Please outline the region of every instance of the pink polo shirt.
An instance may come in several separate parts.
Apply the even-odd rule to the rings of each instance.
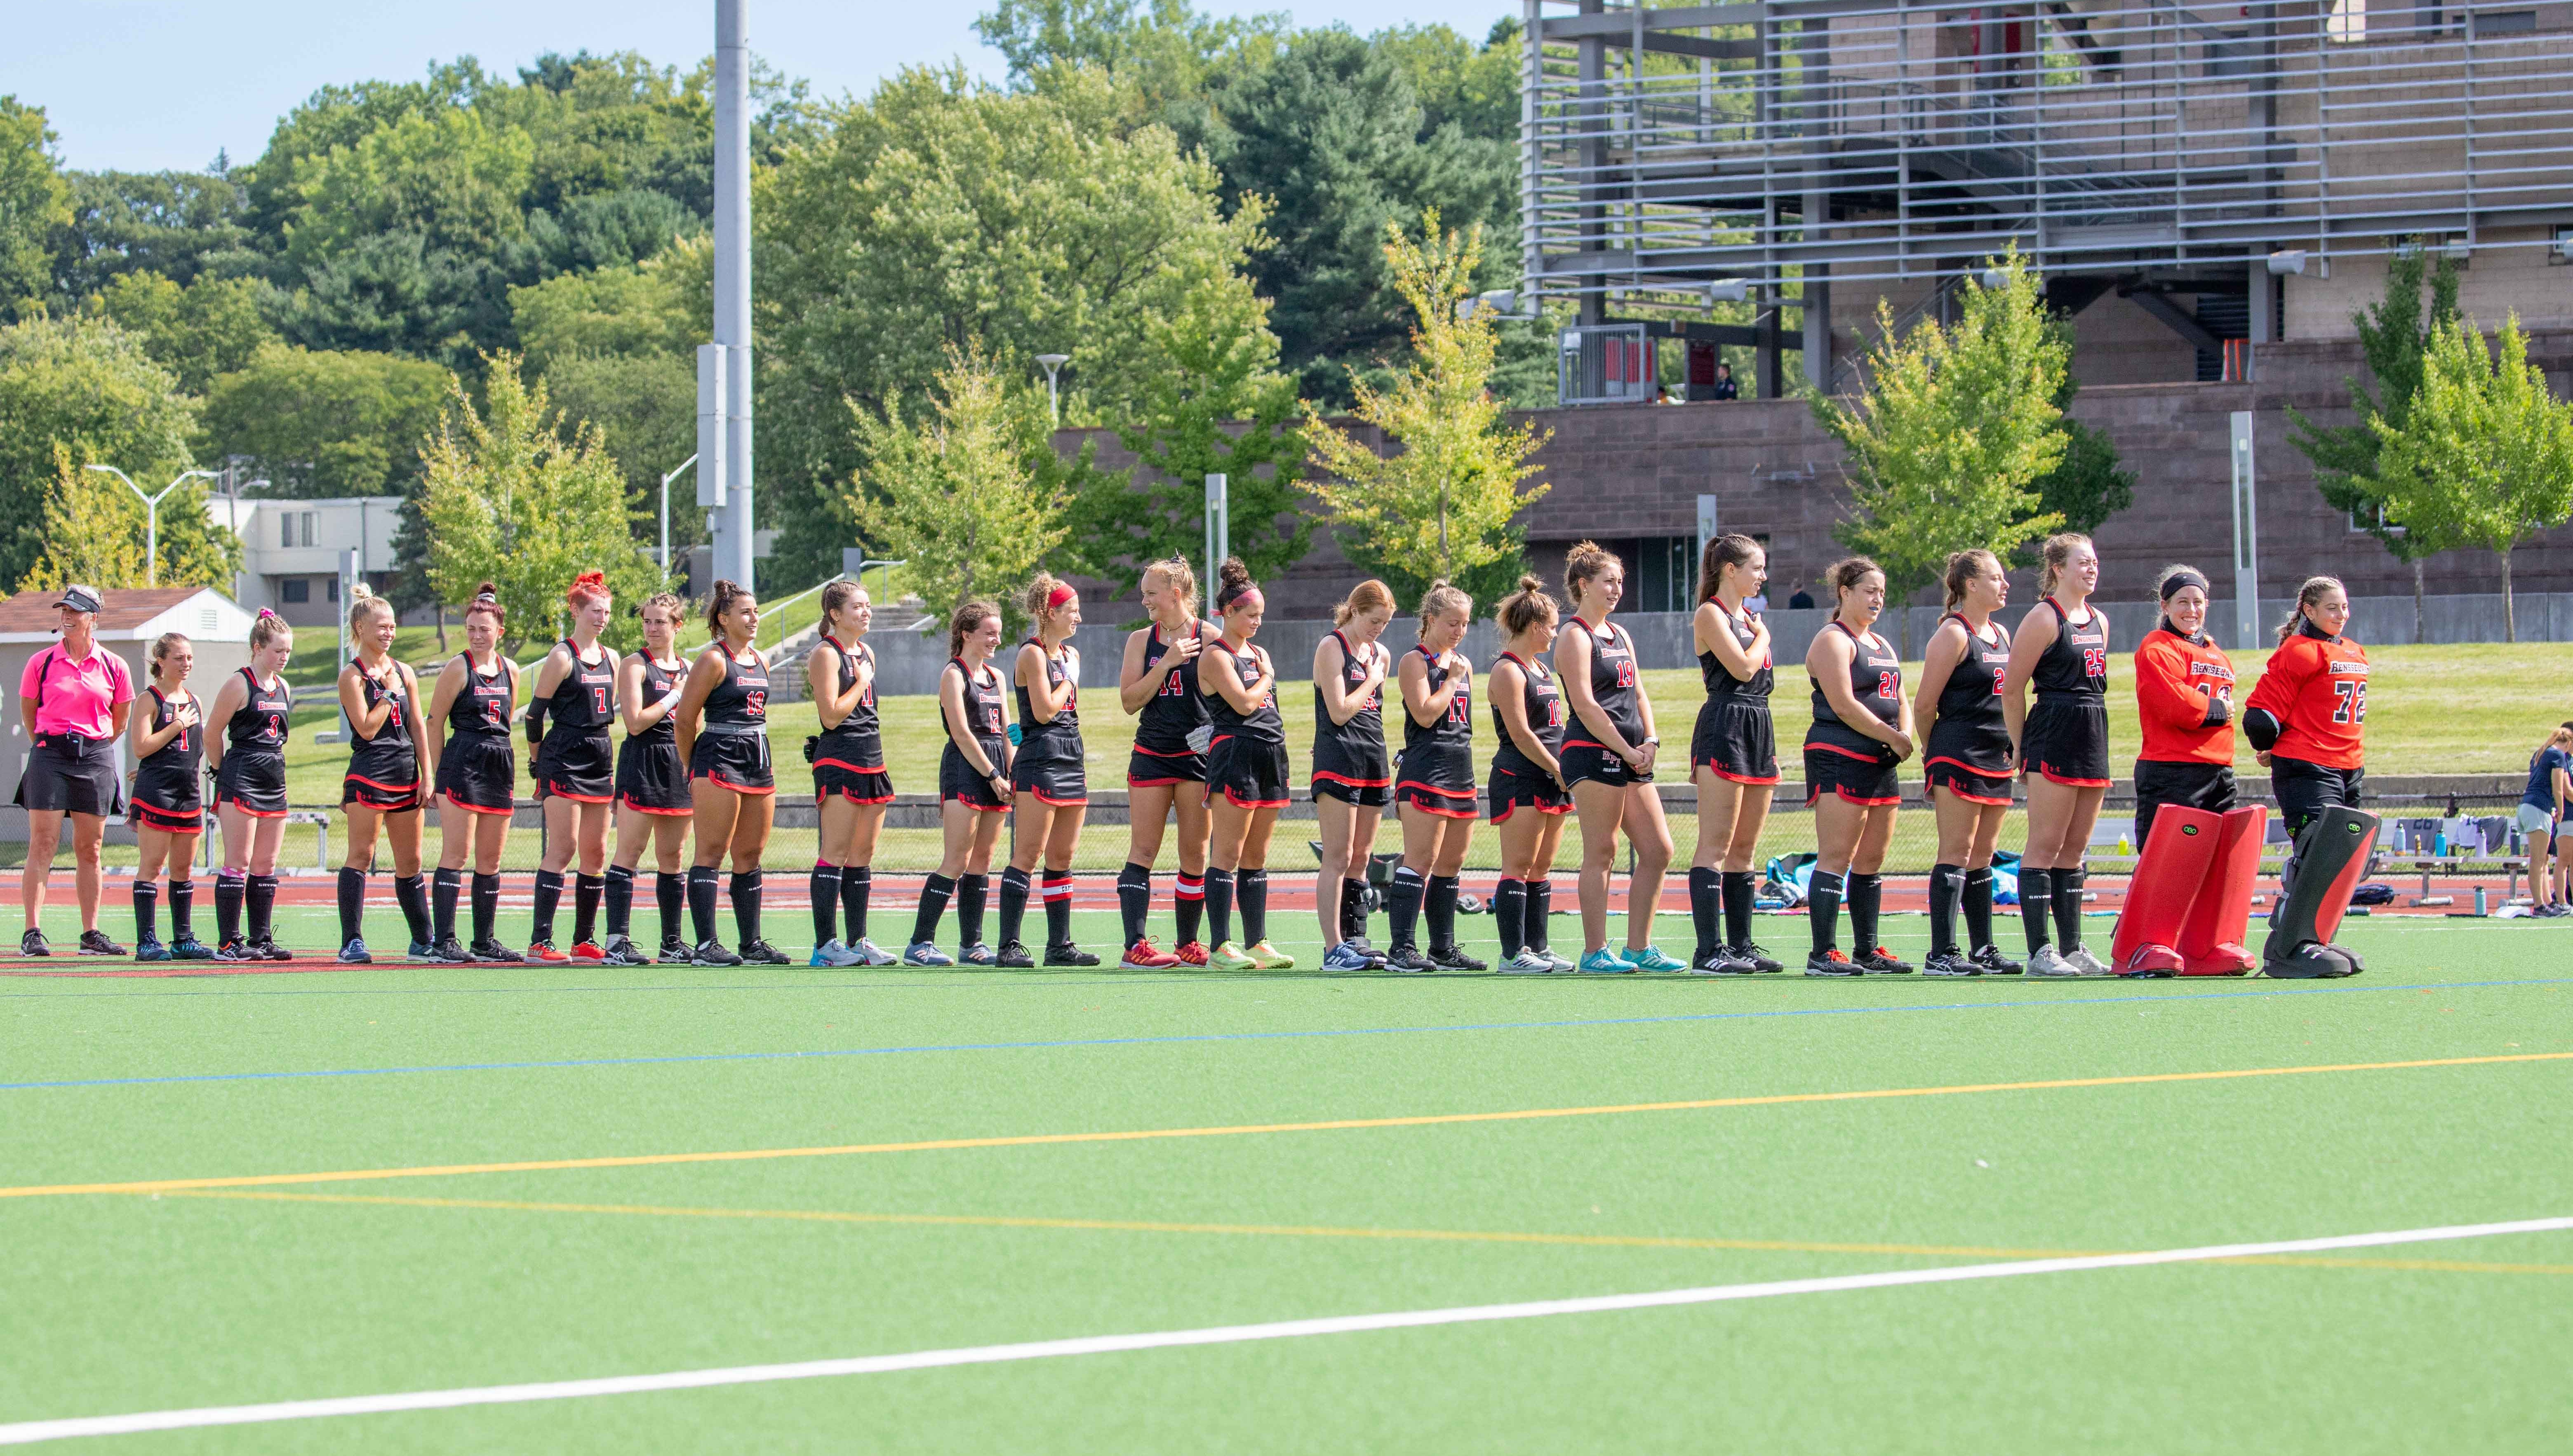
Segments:
[[[46,735],[70,733],[101,741],[113,735],[112,708],[132,701],[134,696],[128,669],[122,659],[94,644],[88,658],[74,662],[57,643],[34,654],[21,675],[20,698],[41,698],[33,731]]]

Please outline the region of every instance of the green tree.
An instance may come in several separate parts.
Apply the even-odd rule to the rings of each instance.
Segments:
[[[2066,433],[2056,400],[2070,362],[2067,340],[2046,319],[2036,277],[2014,251],[1994,264],[2006,276],[2001,288],[1966,285],[1959,320],[1952,330],[1927,317],[1898,340],[1890,308],[1879,303],[1881,343],[1873,354],[1866,391],[1850,404],[1810,389],[1806,393],[1818,421],[1842,444],[1853,506],[1834,534],[1843,544],[1876,560],[1887,572],[1890,601],[1899,604],[1933,581],[1951,552],[1978,547],[2008,555],[2024,542],[2063,527],[2064,517],[2047,509],[2037,487],[2066,457]]]
[[[711,247],[702,237],[678,242],[666,253],[639,264],[558,275],[537,284],[508,291],[513,328],[530,364],[542,369],[558,359],[584,354],[664,355],[692,362],[694,347],[710,337],[711,289],[691,286],[711,273]]]
[[[22,105],[14,95],[0,95],[0,314],[45,295],[51,282],[52,244],[55,231],[71,221],[71,188],[61,173],[51,147],[56,139],[41,108]]]
[[[171,492],[161,503],[157,536],[158,571],[153,573],[145,558],[155,536],[145,504],[122,481],[77,466],[68,447],[55,447],[55,475],[45,497],[42,525],[43,553],[15,586],[18,591],[53,590],[75,581],[107,589],[146,586],[214,586],[230,592],[243,559],[239,537],[209,521],[205,485],[193,481]],[[157,477],[147,488],[161,488]]]
[[[117,273],[85,307],[106,316],[140,339],[146,352],[176,374],[184,390],[204,395],[217,375],[246,367],[263,345],[275,341],[276,333],[261,312],[263,285],[253,279],[202,277],[185,287],[152,271]]]
[[[2106,433],[2073,418],[2070,411],[2080,385],[2068,366],[2053,399],[2066,437],[2062,459],[2035,482],[2040,512],[2061,517],[2061,529],[2088,534],[2133,503],[2136,474],[2123,465],[2118,449]],[[2050,319],[2049,326],[2063,342],[2069,361],[2072,345],[2070,320]]]
[[[2573,514],[2573,405],[2552,396],[2543,371],[2529,362],[2526,338],[2514,313],[2493,348],[2470,321],[2451,321],[2434,330],[2410,408],[2400,426],[2379,418],[2373,424],[2380,445],[2374,485],[2389,514],[2436,537],[2495,551],[2504,603],[2506,641],[2516,641],[2511,558],[2515,544],[2538,531],[2561,525]]]
[[[2428,248],[2418,246],[2391,259],[2385,295],[2377,304],[2352,315],[2369,380],[2346,378],[2354,419],[2347,425],[2318,425],[2289,404],[2291,442],[2312,462],[2317,489],[2335,510],[2345,512],[2411,569],[2415,604],[2414,641],[2425,635],[2425,560],[2454,544],[2387,513],[2376,480],[2380,447],[2379,422],[2401,430],[2423,376],[2423,360],[2433,334],[2457,318],[2458,271],[2455,262],[2441,255],[2434,266],[2427,263]],[[2422,297],[2426,275],[2428,307]]]
[[[426,471],[420,506],[428,537],[428,578],[443,602],[466,602],[480,581],[490,580],[523,641],[549,634],[561,619],[563,590],[583,570],[603,570],[615,595],[630,603],[662,587],[664,577],[627,531],[622,473],[600,446],[595,427],[572,427],[551,407],[545,385],[523,381],[518,359],[503,352],[485,359],[484,406],[478,409],[458,384],[422,455]],[[607,635],[617,646],[631,645],[639,631],[630,615],[619,613]]]
[[[928,414],[906,420],[899,395],[888,400],[881,414],[850,404],[868,463],[838,500],[845,518],[858,526],[871,549],[907,559],[906,573],[936,618],[967,599],[997,599],[1013,621],[1021,617],[1010,590],[1027,580],[1065,538],[1069,493],[1045,471],[1054,461],[1043,396],[1006,378],[996,362],[974,350],[952,350],[936,377]]]
[[[1388,224],[1382,245],[1389,273],[1417,320],[1408,340],[1412,361],[1387,390],[1354,380],[1355,416],[1402,447],[1389,457],[1327,421],[1309,400],[1305,404],[1305,434],[1316,475],[1306,486],[1331,512],[1334,530],[1349,558],[1383,573],[1406,600],[1437,577],[1453,581],[1482,603],[1496,597],[1495,583],[1518,575],[1521,539],[1512,517],[1550,487],[1522,484],[1540,471],[1526,462],[1546,438],[1527,424],[1510,425],[1488,387],[1496,348],[1492,325],[1481,315],[1460,321],[1455,306],[1471,294],[1480,258],[1480,224],[1460,237],[1441,233],[1435,210],[1423,214],[1420,242]]]
[[[251,247],[253,235],[243,219],[248,197],[227,168],[204,173],[165,172],[153,173],[98,172],[70,174],[71,217],[56,234],[53,291],[57,299],[74,302],[103,291],[120,275],[148,270],[185,287],[206,273],[227,276],[257,272],[264,259]]]
[[[114,464],[153,490],[194,464],[191,442],[199,409],[168,369],[151,359],[138,339],[104,318],[37,319],[0,329],[0,581],[20,581],[43,554],[46,496],[59,476],[58,448],[78,467],[95,462]]]
[[[204,434],[210,457],[244,456],[270,483],[270,494],[307,497],[401,494],[411,489],[421,475],[420,447],[435,428],[455,377],[440,365],[384,354],[314,351],[273,343],[261,348],[246,367],[217,377],[206,400]]]
[[[620,463],[636,538],[658,547],[659,478],[695,453],[695,373],[690,360],[667,354],[599,354],[556,357],[541,372],[549,392],[567,418],[597,426],[604,449]],[[694,508],[693,478],[684,476],[672,483],[671,537],[674,555],[703,540],[703,511]]]

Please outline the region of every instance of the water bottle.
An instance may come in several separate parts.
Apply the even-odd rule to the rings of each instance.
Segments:
[[[2474,891],[2474,914],[2478,917],[2485,917],[2487,913],[2487,892],[2483,886],[2478,885]]]
[[[2437,858],[2445,858],[2447,854],[2447,838],[2444,828],[2434,834],[2433,841],[2433,856]]]

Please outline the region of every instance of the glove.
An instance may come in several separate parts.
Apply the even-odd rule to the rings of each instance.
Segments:
[[[2201,727],[2212,727],[2224,725],[2230,721],[2229,700],[2222,696],[2210,694],[2207,709]]]

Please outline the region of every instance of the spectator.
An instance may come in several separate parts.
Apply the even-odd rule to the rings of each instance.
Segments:
[[[1713,397],[1718,400],[1732,400],[1738,398],[1738,387],[1733,377],[1729,364],[1719,363],[1717,366]]]
[[[1815,604],[1814,599],[1806,588],[1800,585],[1788,600],[1788,608],[1792,610],[1808,610],[1813,608]]]

